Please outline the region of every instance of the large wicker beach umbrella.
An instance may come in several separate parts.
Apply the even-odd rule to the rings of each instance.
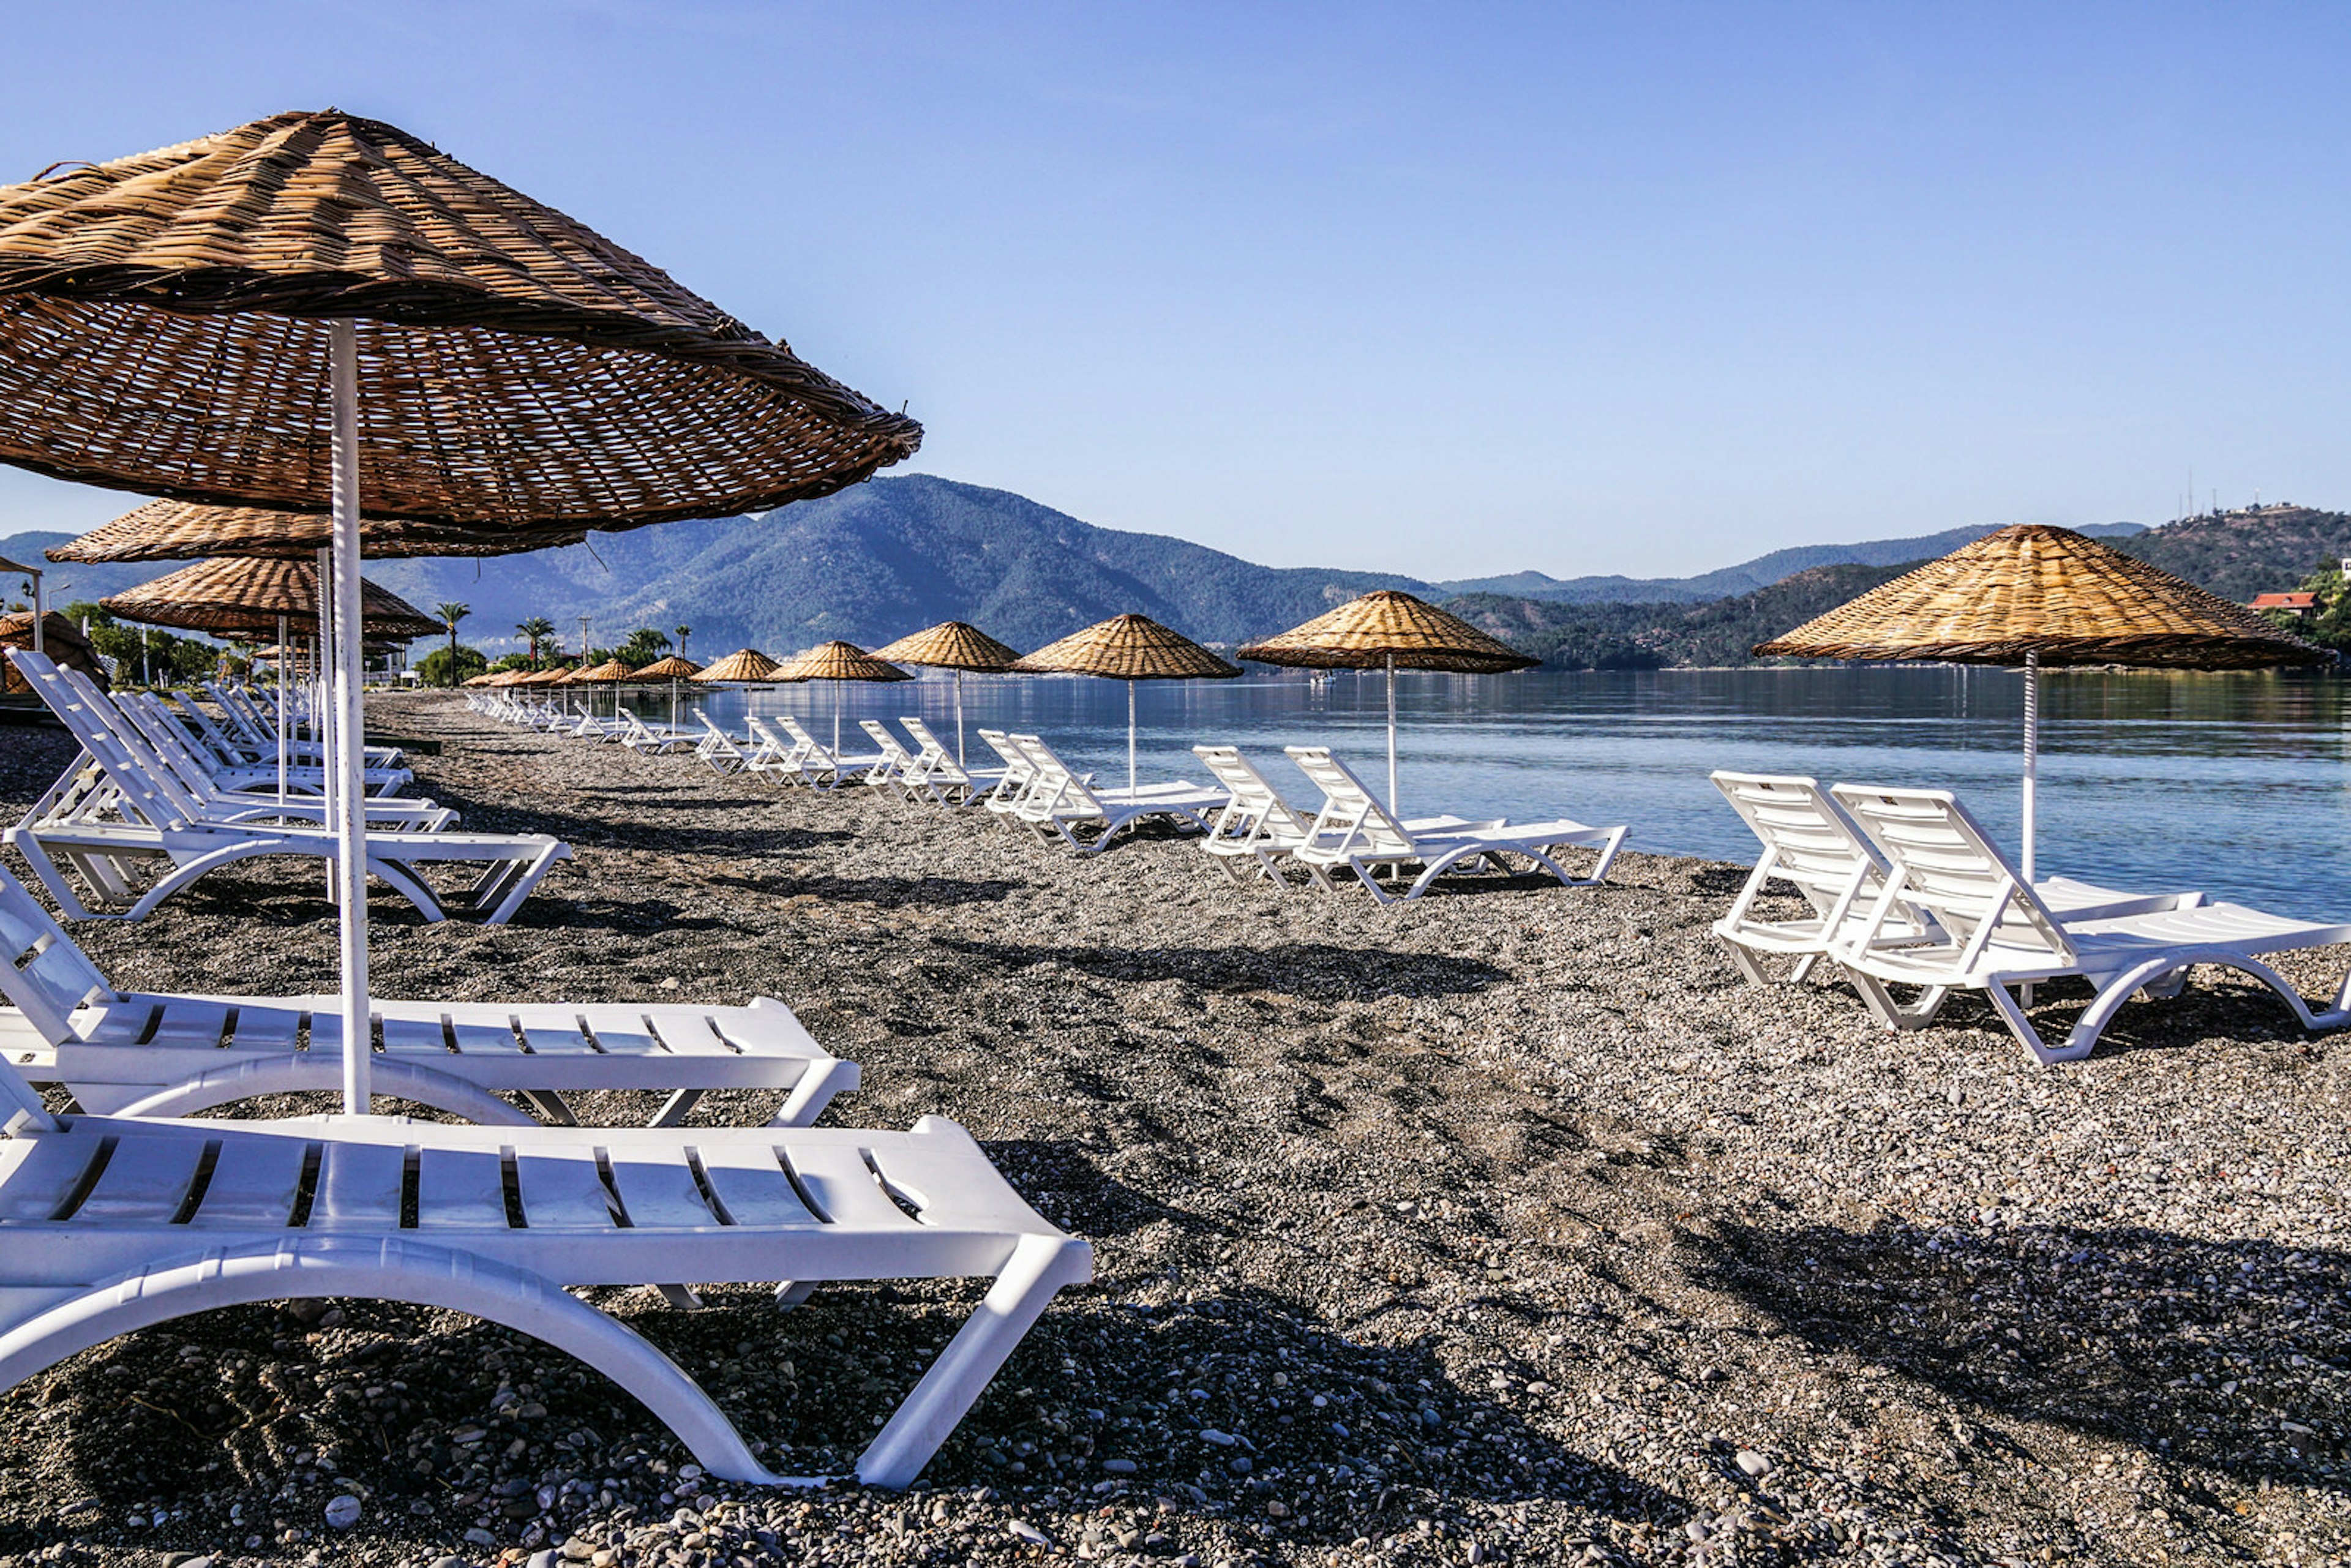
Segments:
[[[1385,669],[1389,812],[1399,815],[1395,674],[1399,668],[1461,674],[1496,674],[1532,667],[1541,661],[1518,652],[1456,615],[1398,590],[1371,591],[1275,637],[1241,647],[1239,658],[1293,667]]]
[[[831,681],[833,710],[832,750],[836,758],[840,755],[842,698],[841,681],[898,682],[913,679],[905,672],[848,642],[836,640],[824,643],[785,662],[768,678],[776,683],[796,683],[818,680]]]
[[[411,522],[450,525],[493,545],[561,528],[612,528],[759,510],[841,489],[914,453],[920,425],[879,408],[591,231],[390,126],[330,110],[284,114],[210,137],[104,164],[64,163],[0,193],[0,460],[78,482],[214,505],[331,512],[335,736],[347,1110],[368,1111],[370,1079],[360,734],[358,565],[361,534]]]
[[[779,667],[778,663],[758,649],[745,648],[729,654],[704,668],[690,678],[698,683],[716,685],[767,682]]]
[[[168,499],[149,502],[43,554],[54,562],[137,562],[230,556],[312,559],[330,546],[332,519],[329,514],[254,507],[228,507]],[[361,556],[372,559],[426,556],[485,557],[510,553],[518,549],[575,544],[585,538],[584,529],[509,530],[486,542],[473,531],[446,525],[369,519],[362,522]]]
[[[2329,653],[2277,630],[2250,610],[2070,529],[2022,524],[2002,529],[1891,581],[1753,650],[1755,655],[2023,665],[2025,679],[2021,871],[2029,883],[2034,876],[2040,667],[2110,664],[2199,669],[2259,668],[2326,663]]]
[[[287,622],[314,622],[319,613],[318,572],[309,560],[226,558],[204,560],[99,601],[101,607],[120,618],[222,635],[286,634]],[[402,640],[432,635],[441,624],[384,588],[360,580],[362,635],[370,639]]]
[[[1126,681],[1129,702],[1129,789],[1136,786],[1136,711],[1134,684],[1139,680],[1165,679],[1233,678],[1243,672],[1195,642],[1144,615],[1129,612],[1104,621],[1018,659],[1010,668],[1014,673],[1072,673]]]
[[[963,704],[963,678],[966,672],[999,673],[1008,672],[1019,656],[1016,651],[965,622],[952,620],[901,638],[875,651],[873,656],[893,664],[950,669],[955,674],[955,705],[958,768],[966,762]]]

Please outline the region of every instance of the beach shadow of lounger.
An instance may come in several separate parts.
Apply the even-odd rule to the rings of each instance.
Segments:
[[[1092,976],[1129,981],[1179,980],[1206,990],[1234,993],[1269,991],[1316,1001],[1370,1000],[1476,993],[1511,978],[1510,971],[1481,959],[1318,943],[1296,943],[1205,947],[1083,947],[940,938],[937,945],[1018,970],[1050,961]]]
[[[1147,1308],[1081,1290],[1046,1313],[924,1473],[925,1484],[947,1490],[989,1487],[1014,1498],[1098,1486],[1147,1508],[1157,1495],[1176,1500],[1157,1527],[1205,1558],[1233,1515],[1262,1521],[1273,1538],[1317,1547],[1410,1528],[1447,1498],[1574,1501],[1616,1520],[1676,1521],[1689,1504],[1547,1437],[1497,1398],[1455,1384],[1428,1343],[1380,1347],[1350,1342],[1298,1302],[1256,1291]],[[12,1415],[56,1442],[75,1484],[57,1495],[49,1538],[63,1539],[90,1501],[113,1517],[167,1495],[185,1510],[143,1542],[160,1551],[221,1538],[233,1500],[251,1509],[292,1487],[312,1503],[355,1478],[381,1510],[420,1497],[444,1511],[454,1489],[494,1511],[536,1489],[551,1448],[567,1471],[614,1480],[650,1505],[683,1451],[643,1407],[596,1372],[512,1331],[462,1315],[398,1303],[356,1301],[227,1308],[105,1342],[12,1392]],[[828,1287],[788,1314],[756,1286],[705,1291],[704,1311],[673,1312],[647,1291],[598,1290],[594,1298],[695,1375],[778,1469],[840,1474],[855,1457],[841,1441],[886,1414],[967,1313],[977,1292],[955,1284]],[[594,1493],[566,1490],[546,1507],[559,1524],[595,1511]]]
[[[1824,1351],[1845,1351],[1984,1409],[2091,1434],[2243,1479],[2347,1490],[2343,1460],[2351,1454],[2350,1254],[2259,1241],[2207,1241],[2154,1229],[2031,1226],[1930,1229],[1895,1224],[1856,1233],[1819,1227],[1788,1231],[1723,1225],[1697,1271],[1706,1282],[1739,1296]]]

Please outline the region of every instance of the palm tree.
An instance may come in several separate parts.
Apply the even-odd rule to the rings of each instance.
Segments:
[[[434,612],[444,625],[449,634],[451,658],[449,664],[450,683],[454,687],[457,683],[457,623],[471,613],[471,605],[457,601],[447,601],[435,606]]]
[[[690,625],[681,624],[675,628],[678,656],[682,658],[685,656],[686,639],[690,636],[691,629]]]
[[[539,668],[539,646],[542,641],[554,635],[556,629],[553,623],[544,616],[535,616],[517,625],[516,630],[526,637],[528,644],[529,661],[534,671]]]

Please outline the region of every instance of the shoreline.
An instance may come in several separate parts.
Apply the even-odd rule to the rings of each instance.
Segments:
[[[416,785],[481,829],[554,831],[576,847],[510,927],[427,926],[379,894],[377,968],[386,996],[734,1003],[774,994],[866,1078],[823,1124],[902,1126],[930,1112],[962,1121],[1040,1212],[1096,1244],[1097,1283],[1061,1297],[912,1493],[774,1494],[695,1485],[674,1440],[607,1385],[514,1335],[446,1314],[351,1302],[334,1320],[268,1307],[211,1314],[99,1346],[7,1394],[14,1462],[0,1484],[0,1554],[82,1534],[99,1561],[178,1550],[234,1563],[494,1561],[580,1536],[622,1561],[1024,1562],[1044,1549],[1115,1563],[1719,1562],[1890,1556],[2118,1563],[2351,1552],[2346,1512],[2346,1051],[2235,983],[2126,1009],[2088,1062],[2038,1069],[1974,998],[1917,1035],[1884,1034],[1844,987],[1746,988],[1707,934],[1746,868],[1626,852],[1605,889],[1524,882],[1405,907],[1229,883],[1183,841],[1152,835],[1090,861],[858,788],[822,797],[493,724],[434,693],[375,699],[371,722],[443,739]],[[935,1343],[969,1298],[958,1286],[839,1288],[781,1317],[754,1291],[682,1314],[637,1290],[598,1296],[687,1365],[782,1469],[813,1469],[896,1396],[860,1385]],[[221,873],[142,924],[72,930],[118,988],[305,992],[330,983],[333,929],[314,879],[280,862]],[[64,766],[63,743],[29,731],[0,779],[19,810]],[[320,1522],[340,1480],[366,1493],[348,1535]],[[752,1096],[711,1096],[695,1121],[747,1115]],[[186,1516],[130,1527],[130,1511],[174,1498]],[[2314,991],[2339,950],[2284,966]]]

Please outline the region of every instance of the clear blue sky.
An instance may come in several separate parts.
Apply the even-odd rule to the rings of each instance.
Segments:
[[[2000,521],[2162,520],[2188,488],[2351,508],[2349,7],[2310,5],[1109,5],[402,3],[23,6],[11,13],[9,90],[0,97],[0,178],[143,150],[288,108],[336,105],[393,121],[600,229],[847,382],[926,423],[921,469],[1017,490],[1101,525],[1176,533],[1263,560],[1454,575],[1519,569],[1680,575],[1783,546]],[[0,529],[94,525],[122,500],[0,469]]]

